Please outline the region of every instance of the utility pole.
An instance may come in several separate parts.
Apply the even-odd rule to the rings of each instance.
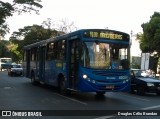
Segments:
[[[132,59],[131,48],[132,42],[133,30],[131,30],[130,37],[130,44],[129,42],[130,48],[129,47],[130,52],[129,50],[130,54],[130,59],[131,69],[132,67]]]

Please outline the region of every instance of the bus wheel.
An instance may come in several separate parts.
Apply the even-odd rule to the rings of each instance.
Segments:
[[[60,77],[58,81],[58,92],[62,94],[66,94],[67,90],[66,91],[66,86],[64,77]]]

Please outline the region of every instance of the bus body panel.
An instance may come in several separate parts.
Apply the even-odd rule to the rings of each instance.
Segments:
[[[111,71],[103,70],[96,70],[84,68],[81,67],[80,69],[79,78],[80,82],[81,82],[79,86],[79,90],[84,91],[90,92],[89,91],[93,92],[98,91],[100,92],[107,91],[105,92],[110,91],[129,91],[130,89],[130,79],[129,75],[130,71],[125,70],[119,71],[109,70]],[[83,75],[87,75],[87,78],[85,79],[84,80]]]
[[[120,91],[124,91],[126,92],[130,90],[130,68],[122,69],[116,64],[120,69],[112,69],[114,66],[112,62],[107,64],[110,65],[111,69],[94,69],[96,68],[86,66],[87,59],[86,57],[86,61],[83,59],[83,64],[80,60],[85,56],[89,56],[89,60],[93,59],[89,53],[95,52],[94,50],[91,52],[88,45],[93,43],[102,45],[98,47],[102,47],[104,45],[108,47],[114,48],[114,53],[117,47],[119,47],[119,49],[124,47],[124,49],[125,55],[119,57],[126,57],[127,55],[129,61],[130,51],[129,47],[130,47],[129,35],[125,33],[111,30],[99,29],[89,29],[85,30],[80,30],[64,35],[38,42],[24,47],[24,51],[29,52],[25,55],[31,58],[24,57],[24,61],[23,63],[25,76],[31,78],[32,72],[34,72],[36,81],[43,82],[46,84],[54,86],[58,86],[58,82],[60,74],[65,78],[66,88],[75,90],[83,92],[107,92],[111,91],[115,92]],[[52,44],[59,48],[58,43],[62,42],[61,46],[65,47],[63,51],[64,54],[63,59],[58,59],[54,58],[48,59],[48,49]],[[53,52],[56,52],[56,57],[60,57],[59,56],[62,50],[60,51],[55,51],[58,49],[54,49]],[[32,54],[35,58],[34,61],[31,60]],[[109,50],[104,52],[111,52],[112,49],[107,49]],[[90,61],[91,66],[95,64]],[[36,51],[32,51],[35,47]],[[105,55],[112,57],[106,53]],[[95,54],[95,59],[98,55]],[[100,63],[101,66],[104,63]],[[62,43],[65,41],[65,44]],[[127,53],[126,51],[127,48]]]
[[[45,72],[46,76],[45,74],[45,81],[46,79],[45,83],[53,86],[57,86],[58,84],[57,80],[59,75],[62,74],[64,77],[65,75],[65,63],[64,63],[60,61],[57,61],[53,60],[51,61],[47,61],[46,63]]]

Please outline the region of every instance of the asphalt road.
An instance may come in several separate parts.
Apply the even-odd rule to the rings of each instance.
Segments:
[[[3,115],[7,114],[4,111],[11,111],[13,117],[6,116],[1,116],[0,118],[5,119],[9,118],[14,119],[21,119],[25,118],[30,119],[69,119],[123,119],[127,118],[132,119],[156,119],[160,118],[160,116],[152,116],[160,113],[160,101],[160,97],[155,94],[147,94],[144,96],[140,96],[135,94],[111,92],[106,93],[103,97],[97,97],[95,93],[74,93],[70,96],[61,95],[57,92],[55,88],[48,86],[43,85],[33,86],[30,82],[30,80],[24,77],[12,77],[8,76],[6,71],[2,71],[0,74],[0,105],[1,115],[3,110]],[[37,112],[38,117],[34,117],[28,112],[33,112]],[[147,116],[148,113],[151,116]]]

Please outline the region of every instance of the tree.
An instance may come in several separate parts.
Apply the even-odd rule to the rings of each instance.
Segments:
[[[52,28],[54,25],[50,18],[49,18],[45,21],[43,21],[42,25],[38,25],[26,26],[23,28],[19,29],[19,31],[17,31],[13,32],[10,38],[10,40],[13,44],[17,45],[18,43],[17,51],[19,51],[21,55],[23,50],[23,46],[24,46],[37,42],[48,39],[52,37],[55,37],[66,33],[63,31],[59,31],[55,29],[57,28]],[[69,27],[66,23],[64,26],[64,27],[68,28],[72,28],[70,27],[74,25],[72,24],[69,25]],[[59,29],[62,27],[58,28]],[[21,56],[16,56],[19,57]],[[65,23],[64,21],[63,23]]]
[[[77,30],[77,28],[74,24],[74,22],[71,22],[71,23],[66,19],[62,19],[61,21],[60,19],[60,23],[56,26],[58,26],[58,31],[61,31],[63,33],[69,33],[75,30]]]
[[[17,50],[18,48],[18,44],[14,43],[14,44],[9,41],[5,40],[1,40],[0,45],[0,57],[12,57],[12,60],[16,62],[18,61],[19,63],[21,58],[22,60],[22,54]]]
[[[145,23],[142,24],[143,32],[142,39],[140,39],[140,46],[143,52],[148,52],[152,53],[156,51],[158,54],[159,56],[160,54],[160,47],[159,49],[160,43],[160,13],[156,12],[151,16],[151,18],[149,22]]]
[[[8,51],[6,47],[6,46],[8,43],[8,41],[2,40],[1,39],[0,46],[0,57],[6,57],[8,53]]]
[[[6,46],[8,51],[9,51],[9,56],[13,58],[11,59],[15,62],[21,62],[22,60],[22,56],[21,52],[17,50],[18,48],[18,44],[12,43],[11,42]]]
[[[158,57],[160,57],[160,46],[159,48],[160,44],[160,13],[156,12],[154,12],[154,14],[150,17],[150,21],[146,23],[144,23],[141,25],[143,30],[143,34],[137,34],[137,39],[138,39],[140,43],[140,47],[143,53],[148,52],[152,54],[153,54],[154,59],[156,62],[154,67],[154,71],[158,61]]]
[[[23,46],[37,42],[42,41],[40,40],[45,40],[52,37],[57,35],[59,33],[57,33],[58,31],[50,29],[46,29],[41,25],[35,25],[31,26],[25,26],[25,27],[21,29],[20,28],[18,32],[13,32],[12,36],[10,37],[10,41],[15,42],[13,43],[18,43],[18,41],[22,42]]]
[[[35,11],[37,15],[39,12],[38,8],[42,8],[42,5],[40,4],[41,0],[13,0],[13,3],[4,2],[0,0],[0,36],[4,36],[5,34],[9,32],[9,27],[7,23],[6,24],[6,19],[9,17],[13,16],[13,14],[17,12],[19,14],[24,13],[28,12],[26,13],[32,13],[30,12]]]
[[[16,51],[17,49],[18,53],[16,53],[12,51],[12,54],[17,54],[17,57],[15,57],[20,59],[18,60],[22,60],[23,48],[24,46],[37,42],[48,39],[52,37],[57,36],[58,33],[59,32],[53,29],[47,29],[45,28],[41,25],[34,25],[32,26],[25,26],[25,27],[21,29],[20,28],[18,32],[13,32],[12,36],[10,37],[10,41],[14,44],[18,46],[17,48],[16,46]],[[15,49],[14,47],[13,51]]]

